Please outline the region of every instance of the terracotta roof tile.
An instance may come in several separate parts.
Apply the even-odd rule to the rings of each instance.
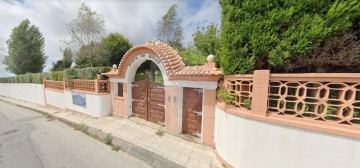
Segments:
[[[218,68],[215,68],[215,64],[213,63],[208,63],[202,66],[186,66],[179,55],[176,50],[175,50],[167,44],[162,42],[149,42],[144,44],[136,46],[127,51],[122,59],[119,64],[119,68],[119,69],[113,69],[109,72],[103,74],[108,75],[115,75],[120,73],[120,69],[124,66],[124,60],[126,60],[126,58],[131,56],[131,52],[137,49],[144,48],[150,49],[151,50],[155,52],[158,57],[160,57],[161,60],[164,65],[168,75],[175,76],[181,76],[185,75],[189,76],[196,75],[194,76],[200,75],[204,76],[215,75],[223,75],[222,71]]]

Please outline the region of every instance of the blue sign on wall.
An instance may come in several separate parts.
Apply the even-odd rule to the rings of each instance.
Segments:
[[[74,93],[73,91],[72,96],[72,100],[74,105],[77,105],[83,107],[87,108],[86,107],[86,95],[84,94],[78,93]]]

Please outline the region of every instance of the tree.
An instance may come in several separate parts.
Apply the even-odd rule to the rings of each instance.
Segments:
[[[360,17],[360,0],[350,0],[346,1],[338,0],[331,1],[315,0],[305,0],[301,1],[295,0],[284,1],[280,0],[269,1],[265,0],[246,0],[242,1],[224,0],[219,0],[222,8],[221,43],[221,67],[226,74],[250,73],[255,69],[270,69],[278,73],[293,57],[301,55],[305,56],[315,49],[321,46],[326,39],[337,35],[349,29],[355,20]],[[303,60],[308,57],[299,57]]]
[[[207,55],[214,54],[212,55],[217,55],[219,51],[220,45],[220,35],[216,25],[212,24],[209,25],[205,28],[203,27],[201,32],[198,27],[198,31],[193,34],[194,42],[194,44],[196,47],[198,49],[203,53]]]
[[[64,69],[70,68],[72,64],[73,60],[73,54],[70,48],[65,48],[65,50],[63,52],[63,57],[62,62],[63,60],[63,65]]]
[[[64,51],[63,49],[63,59],[61,60],[56,61],[58,62],[54,62],[52,63],[53,67],[52,66],[51,71],[60,71],[71,67],[72,63],[72,56],[73,58],[72,54],[71,49],[67,48],[66,47]]]
[[[82,46],[77,54],[75,62],[78,66],[79,67],[92,67],[107,66],[109,65],[110,55],[109,51],[107,50],[103,44],[98,42],[99,43],[94,43],[87,45]]]
[[[105,26],[104,22],[102,15],[97,13],[96,11],[92,11],[92,9],[84,3],[82,3],[80,9],[79,7],[77,18],[72,21],[68,26],[67,24],[69,35],[70,33],[71,38],[69,41],[65,41],[65,45],[70,49],[75,56],[75,63],[83,62],[78,60],[77,61],[78,52],[80,52],[81,48],[85,47],[88,52],[86,53],[90,54],[89,58],[96,57],[92,54],[102,52],[94,51],[99,46],[91,46],[98,43],[103,38],[105,30],[104,31]],[[89,65],[92,66],[94,65]]]
[[[203,27],[201,32],[198,27],[198,30],[193,35],[194,46],[204,55],[207,56],[211,54],[215,55],[217,65],[220,65],[220,36],[219,31],[217,27],[217,25],[211,24],[207,26],[206,27],[206,28]]]
[[[107,37],[103,38],[101,42],[108,51],[110,55],[110,60],[109,65],[118,64],[124,55],[132,46],[132,45],[127,38],[126,38],[122,35],[118,33],[110,33]]]
[[[193,46],[190,46],[185,49],[180,51],[179,52],[180,57],[181,55],[182,60],[185,64],[189,66],[200,65],[204,65],[207,61],[207,55],[206,55],[197,48]]]
[[[43,36],[40,32],[38,27],[31,25],[30,21],[27,19],[22,21],[19,25],[12,29],[12,32],[9,39],[6,42],[8,46],[8,52],[5,58],[3,63],[7,66],[6,70],[15,74],[35,73],[42,72],[46,62],[47,58],[44,54],[44,46],[45,40]]]
[[[183,30],[181,26],[181,24],[182,20],[177,16],[177,5],[175,4],[169,8],[167,12],[157,24],[157,31],[156,29],[158,39],[166,43],[167,43],[174,48],[180,50],[183,48],[182,44],[183,38],[184,40],[183,34]]]

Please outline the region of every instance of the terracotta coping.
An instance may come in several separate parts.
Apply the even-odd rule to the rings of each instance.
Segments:
[[[106,73],[101,73],[110,77],[117,77],[124,78],[124,73],[122,68],[129,68],[125,64],[129,62],[129,59],[138,55],[143,50],[144,52],[149,50],[159,58],[164,65],[166,70],[167,75],[168,75],[170,80],[180,79],[185,80],[189,80],[189,76],[193,76],[191,80],[196,76],[195,80],[198,76],[207,77],[209,76],[213,78],[209,79],[214,81],[213,76],[215,77],[219,77],[223,75],[222,71],[218,68],[215,67],[215,63],[213,62],[206,63],[205,65],[199,66],[187,66],[183,63],[182,59],[177,52],[177,51],[167,44],[162,42],[149,42],[144,44],[136,46],[127,51],[121,61],[120,61],[118,69],[113,68],[112,70]],[[206,78],[202,78],[201,80],[206,80]]]

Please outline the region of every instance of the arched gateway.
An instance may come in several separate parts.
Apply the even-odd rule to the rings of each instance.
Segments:
[[[166,130],[175,133],[186,133],[195,135],[201,137],[203,142],[213,146],[213,137],[215,105],[217,82],[222,75],[221,69],[216,68],[212,58],[209,57],[208,63],[202,66],[185,66],[181,58],[175,50],[167,44],[160,42],[149,42],[144,44],[134,47],[127,52],[122,59],[118,67],[114,66],[110,72],[104,74],[110,78],[111,85],[112,109],[112,115],[130,116],[134,115],[149,121],[157,123],[164,123]],[[141,64],[148,60],[153,62],[159,69],[163,78],[163,85],[145,80],[135,82],[135,75]]]

